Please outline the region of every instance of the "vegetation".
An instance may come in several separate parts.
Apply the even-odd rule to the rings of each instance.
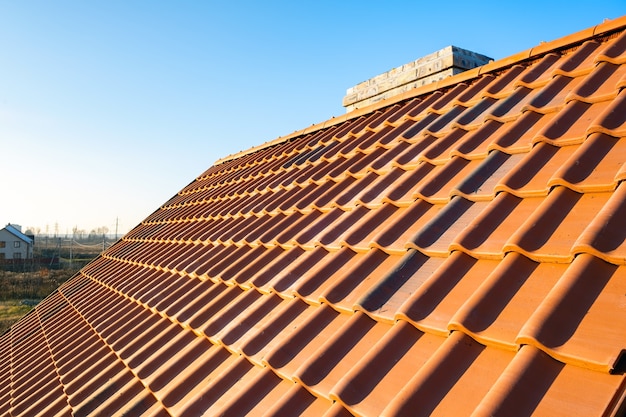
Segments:
[[[30,311],[32,307],[15,300],[11,300],[9,301],[0,301],[0,334],[4,333],[11,325],[22,317]]]
[[[10,326],[26,314],[42,300],[75,274],[79,270],[98,255],[105,247],[109,247],[112,243],[111,239],[105,240],[100,236],[100,242],[96,243],[87,236],[82,240],[74,239],[46,238],[36,237],[34,250],[35,258],[31,260],[26,260],[22,263],[0,265],[0,334],[4,333]]]
[[[73,269],[68,269],[52,270],[42,269],[37,272],[18,272],[4,271],[0,270],[0,334],[4,333],[11,325],[26,314],[43,299],[55,290],[61,284],[74,275],[77,271]]]

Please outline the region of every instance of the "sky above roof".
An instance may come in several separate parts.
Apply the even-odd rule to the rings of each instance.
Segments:
[[[0,224],[14,223],[52,234],[106,227],[113,233],[130,230],[218,159],[345,113],[341,103],[348,87],[452,44],[486,55],[497,60],[625,14],[624,0],[596,2],[591,9],[583,2],[446,2],[444,8],[413,1],[305,2],[248,1],[222,2],[108,1],[104,2],[40,1],[19,2],[0,0],[0,177],[2,181]]]

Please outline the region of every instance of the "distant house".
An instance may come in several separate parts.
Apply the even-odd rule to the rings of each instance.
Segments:
[[[33,249],[34,239],[22,233],[20,225],[7,224],[3,229],[0,229],[0,260],[4,260],[29,259],[33,257]]]

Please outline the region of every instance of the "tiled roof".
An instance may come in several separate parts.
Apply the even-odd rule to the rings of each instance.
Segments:
[[[30,244],[34,243],[33,242],[33,239],[23,233],[17,228],[11,224],[7,224],[4,228],[0,230],[5,230],[21,240]]]
[[[485,416],[489,415],[596,416],[624,414],[626,347],[626,18],[620,18],[390,100],[349,114],[219,161],[54,293],[0,338],[0,415],[254,415],[369,416],[390,415]]]

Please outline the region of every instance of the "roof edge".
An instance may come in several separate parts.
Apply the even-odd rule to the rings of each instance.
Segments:
[[[5,230],[12,234],[16,237],[28,243],[33,243],[33,240],[28,236],[10,224],[8,224],[1,230]]]
[[[532,59],[554,50],[566,48],[572,45],[581,43],[589,39],[623,29],[626,25],[626,15],[617,18],[605,21],[599,24],[548,42],[543,42],[534,47],[509,56],[426,85],[414,88],[405,92],[370,105],[365,106],[339,116],[334,116],[327,120],[264,143],[260,145],[217,159],[215,166],[281,143],[293,138],[311,133],[361,116],[390,105],[426,94],[466,81],[476,78],[481,75],[497,71],[521,62]]]

